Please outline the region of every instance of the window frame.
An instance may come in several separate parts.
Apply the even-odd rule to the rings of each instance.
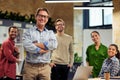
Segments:
[[[90,26],[88,25],[90,24],[89,19],[89,10],[83,10],[83,25],[84,27],[82,28],[87,29],[97,29],[95,28],[100,29],[111,29],[112,27],[112,23],[110,24],[106,24],[105,26],[104,21],[104,14],[102,9],[102,25]]]
[[[94,2],[96,1],[92,2],[92,0],[90,0],[90,4],[93,4],[106,2],[113,1],[111,0],[104,0],[98,1]]]
[[[111,29],[112,27],[112,23],[110,24],[105,24],[104,26],[104,13],[102,9],[102,25],[93,26],[89,26],[90,22],[89,21],[89,9],[85,9],[85,11],[83,8],[83,27],[84,25],[83,29],[97,29],[95,28],[100,29]],[[101,6],[106,7],[113,7],[111,5],[109,6],[104,6],[103,3],[106,2],[111,2],[113,0],[106,0],[108,1],[104,0],[100,0],[102,1],[100,2],[101,1],[92,3],[91,0],[90,1],[89,3],[84,3],[83,6],[97,7],[101,7],[99,6],[103,7]],[[103,5],[100,4],[101,2],[102,4]]]

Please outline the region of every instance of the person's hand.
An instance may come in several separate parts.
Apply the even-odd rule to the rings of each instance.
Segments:
[[[20,60],[22,59],[17,58],[16,57],[16,62],[18,63],[23,60]]]
[[[16,46],[14,46],[14,50],[17,52],[19,52],[19,48]]]
[[[90,74],[91,75],[94,73],[91,71]]]
[[[47,50],[41,49],[39,53],[42,54],[47,53],[49,51]]]
[[[51,62],[49,65],[51,66],[51,68],[56,66],[55,63]]]
[[[34,43],[36,46],[42,49],[45,49],[45,47],[43,43]]]
[[[67,66],[71,68],[73,66],[71,64],[67,64],[69,65]]]

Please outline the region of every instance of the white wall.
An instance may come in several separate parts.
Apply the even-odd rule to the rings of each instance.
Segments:
[[[101,43],[107,46],[108,48],[109,44],[111,44],[113,40],[112,39],[112,29],[84,29],[83,34],[83,65],[86,65],[86,50],[88,46],[89,45],[93,43],[91,39],[91,37],[90,33],[95,30],[96,32],[97,30],[100,34],[101,38]]]
[[[74,10],[74,28],[73,26],[74,30],[74,53],[78,53],[79,56],[82,56],[82,46],[83,40],[82,42],[83,36],[83,30],[82,32],[83,28],[82,25],[83,27],[83,11],[81,10]]]
[[[4,26],[0,26],[0,44],[6,39],[8,38],[8,27]]]

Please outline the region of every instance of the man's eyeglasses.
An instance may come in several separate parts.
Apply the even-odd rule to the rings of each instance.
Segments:
[[[48,19],[50,17],[48,16],[39,14],[37,15],[39,18],[43,18]]]
[[[64,24],[56,24],[56,26],[64,26]]]

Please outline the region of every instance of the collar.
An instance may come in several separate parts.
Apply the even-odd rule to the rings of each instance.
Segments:
[[[109,59],[114,60],[117,58],[114,56]]]
[[[36,25],[35,27],[34,25],[34,29],[41,32]],[[47,31],[47,30],[46,26],[43,31]]]
[[[107,59],[107,60],[116,61],[116,56],[114,56],[112,57]]]
[[[100,46],[104,44],[100,43]],[[96,45],[94,44],[93,44],[94,46]]]

